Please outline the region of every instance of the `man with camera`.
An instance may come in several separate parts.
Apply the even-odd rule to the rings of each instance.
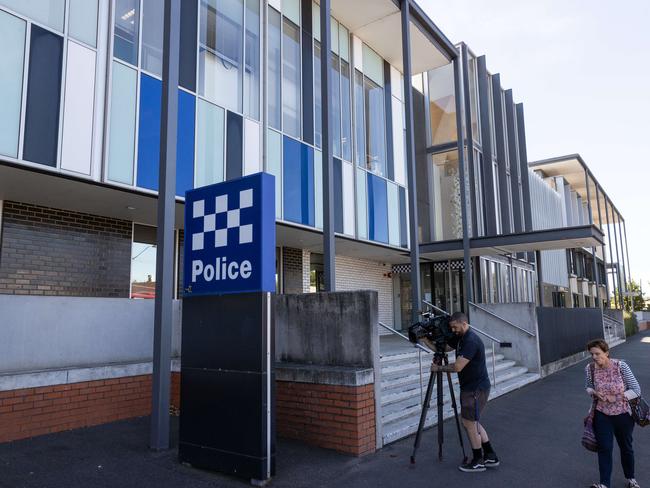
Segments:
[[[499,460],[491,446],[487,432],[480,422],[481,414],[488,400],[491,385],[487,369],[484,344],[478,335],[469,326],[467,316],[460,312],[456,312],[449,318],[449,325],[455,336],[447,342],[449,350],[456,350],[456,362],[446,365],[432,363],[431,372],[458,372],[460,387],[461,415],[462,423],[466,431],[473,451],[473,455],[470,461],[458,467],[462,472],[479,472],[499,465]]]

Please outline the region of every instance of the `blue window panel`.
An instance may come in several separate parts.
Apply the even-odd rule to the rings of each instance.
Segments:
[[[400,246],[406,248],[408,247],[407,213],[406,200],[406,195],[405,188],[399,186],[399,198],[400,206],[399,210],[400,228]]]
[[[161,81],[148,75],[142,74],[140,88],[140,105],[138,139],[137,187],[158,191],[159,186],[160,142],[162,87]],[[195,97],[179,89],[178,112],[176,178],[176,194],[184,197],[185,191],[193,188],[193,176],[195,117]]]
[[[29,66],[29,79],[27,91],[23,159],[50,166],[55,167],[57,162],[62,65],[62,55],[63,41],[61,37],[32,24]]]
[[[337,158],[333,158],[334,193],[334,231],[338,233],[343,233],[344,229],[343,220],[343,206],[342,173],[342,161]]]
[[[158,190],[159,178],[160,143],[161,107],[162,85],[161,81],[142,73],[140,87],[140,103],[138,141],[137,186],[143,188]]]
[[[184,197],[185,192],[193,188],[194,174],[194,145],[195,123],[195,97],[179,89],[178,112],[177,141],[176,184],[176,195]]]
[[[367,174],[368,194],[368,207],[369,239],[378,242],[388,243],[388,223],[387,200],[387,187],[386,180],[369,173]]]
[[[243,175],[243,117],[233,112],[228,111],[226,120],[227,124],[226,131],[226,180],[237,179]]]
[[[314,156],[312,148],[293,139],[285,136],[283,144],[283,175],[284,197],[283,203],[285,220],[311,226],[315,226],[314,179]]]

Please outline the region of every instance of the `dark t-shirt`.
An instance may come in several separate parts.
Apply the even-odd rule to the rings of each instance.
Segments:
[[[470,361],[460,372],[459,377],[460,389],[463,391],[470,391],[485,390],[489,389],[491,385],[487,369],[484,344],[478,335],[470,327],[464,335],[455,337],[448,342],[451,347],[456,349],[456,358],[461,356]]]

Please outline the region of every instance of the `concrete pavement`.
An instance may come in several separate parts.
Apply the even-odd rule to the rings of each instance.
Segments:
[[[467,487],[584,487],[597,480],[597,458],[580,446],[581,422],[590,404],[583,388],[584,362],[490,402],[484,416],[486,426],[502,462],[501,467],[482,473],[464,474],[455,469],[461,457],[453,420],[445,423],[445,459],[438,463],[436,428],[426,431],[418,454],[417,465],[413,467],[409,462],[414,437],[390,445],[374,455],[354,458],[284,440],[279,441],[277,475],[270,486],[291,488],[304,487],[440,487],[452,485]],[[159,453],[147,450],[148,418],[142,418],[0,445],[0,487],[99,488],[131,487],[182,488],[243,487],[248,484],[237,479],[194,469],[178,464],[175,450]],[[646,397],[650,397],[650,332],[635,335],[613,351],[611,356],[627,360],[638,379]],[[650,486],[650,427],[634,429],[637,466],[637,479],[642,486]],[[613,488],[625,486],[616,448]]]

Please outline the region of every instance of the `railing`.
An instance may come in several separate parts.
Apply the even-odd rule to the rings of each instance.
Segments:
[[[483,307],[473,302],[468,302],[470,306],[472,306],[499,320],[504,323],[526,334],[531,337],[535,337],[535,334],[511,322],[506,319]]]

